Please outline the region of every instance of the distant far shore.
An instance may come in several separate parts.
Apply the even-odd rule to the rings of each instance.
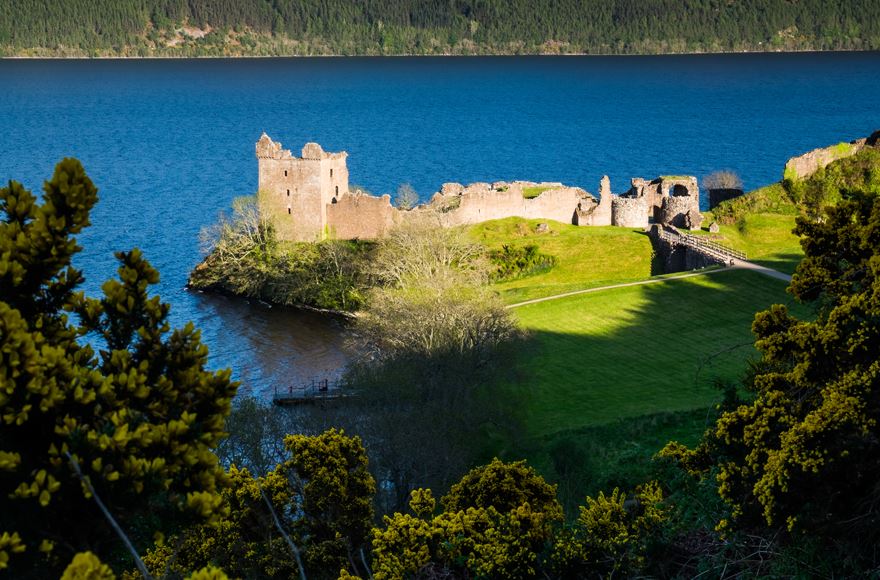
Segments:
[[[748,55],[767,54],[823,54],[846,53],[880,53],[880,51],[872,49],[795,49],[793,50],[753,50],[660,52],[638,53],[597,53],[593,52],[537,53],[511,53],[495,52],[464,54],[453,53],[431,54],[410,53],[400,54],[326,54],[254,55],[245,54],[239,55],[102,55],[96,56],[74,55],[12,55],[0,56],[0,60],[12,61],[17,60],[238,60],[257,59],[262,60],[285,59],[323,59],[356,58],[370,59],[383,58],[455,58],[494,57],[503,58],[526,57],[655,57],[688,56]]]

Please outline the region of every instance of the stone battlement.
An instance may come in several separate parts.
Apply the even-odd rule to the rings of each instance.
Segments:
[[[695,229],[700,227],[699,192],[696,178],[689,176],[663,176],[650,181],[640,178],[632,178],[630,190],[620,195],[612,195],[609,177],[605,176],[600,183],[598,199],[584,189],[567,186],[558,182],[535,182],[523,181],[462,184],[445,182],[428,203],[410,212],[394,208],[388,195],[379,197],[349,191],[346,152],[325,152],[318,143],[306,143],[298,158],[264,133],[256,144],[259,178],[258,190],[261,208],[271,216],[279,239],[291,241],[314,241],[329,237],[341,239],[373,239],[383,237],[393,226],[416,212],[434,211],[445,226],[465,225],[509,217],[552,220],[583,226],[615,226],[641,228],[653,222]]]

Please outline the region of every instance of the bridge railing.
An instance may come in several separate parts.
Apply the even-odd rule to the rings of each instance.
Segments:
[[[697,236],[690,234],[673,233],[664,228],[659,228],[659,235],[661,239],[677,244],[682,244],[691,247],[698,251],[718,257],[726,260],[733,259],[745,261],[748,257],[744,252],[725,246],[703,236]]]
[[[276,385],[274,388],[273,401],[278,402],[301,400],[307,399],[336,398],[341,396],[342,386],[342,381],[339,379],[321,379],[313,378],[307,383],[296,385],[292,385],[285,387]]]
[[[689,234],[684,234],[685,243],[696,248],[702,248],[728,258],[732,258],[744,261],[748,259],[744,252],[728,247],[701,236],[696,236]]]

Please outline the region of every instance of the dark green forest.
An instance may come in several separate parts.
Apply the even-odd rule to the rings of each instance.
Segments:
[[[0,5],[0,56],[138,56],[283,55],[333,54],[352,55],[437,54],[531,54],[578,53],[614,54],[796,50],[880,49],[880,0],[359,0],[257,0],[249,3],[235,0],[1,0]]]

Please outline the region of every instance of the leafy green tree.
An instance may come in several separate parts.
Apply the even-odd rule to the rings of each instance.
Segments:
[[[2,516],[0,548],[0,563],[23,576],[38,568],[43,575],[58,571],[74,552],[88,550],[111,557],[120,543],[72,466],[79,465],[109,511],[138,540],[163,528],[163,513],[209,520],[219,515],[224,475],[212,450],[224,434],[224,421],[236,390],[228,371],[207,372],[207,351],[191,324],[172,332],[167,321],[169,306],[148,295],[148,287],[160,278],[137,250],[119,253],[119,279],[105,282],[101,299],[86,298],[75,290],[84,277],[70,262],[80,249],[74,237],[89,225],[89,212],[97,201],[97,190],[77,160],[67,158],[58,164],[51,180],[45,183],[42,203],[15,181],[0,190],[0,512]],[[73,324],[68,313],[77,313],[81,324]]]
[[[723,414],[696,450],[672,443],[663,453],[678,459],[693,473],[705,476],[716,472],[717,490],[729,506],[731,517],[718,523],[721,530],[757,530],[791,545],[815,538],[843,568],[854,571],[878,565],[875,551],[880,519],[880,430],[880,251],[880,196],[854,192],[835,207],[826,208],[825,220],[799,219],[795,232],[801,236],[805,255],[788,290],[799,300],[816,305],[815,320],[798,320],[779,304],[757,315],[753,327],[761,357],[746,385],[754,396],[753,401]]]
[[[230,487],[223,491],[224,504],[228,509],[228,514],[218,522],[198,525],[168,538],[160,537],[144,558],[145,564],[156,577],[184,578],[188,570],[214,564],[236,577],[253,578],[293,578],[298,576],[299,570],[295,557],[283,537],[275,527],[266,499],[279,514],[284,514],[291,504],[292,492],[287,480],[274,470],[262,478],[254,478],[247,469],[239,469],[233,465],[229,470]]]
[[[549,485],[531,468],[523,462],[505,463],[495,459],[488,465],[474,469],[463,477],[442,500],[445,510],[434,516],[435,504],[430,490],[419,489],[412,492],[410,506],[415,515],[397,513],[384,517],[384,527],[373,531],[373,571],[377,579],[385,579],[436,575],[443,577],[529,578],[538,576],[540,564],[539,556],[552,537],[554,525],[562,521],[562,510],[555,496],[555,486]]]
[[[373,509],[372,503],[376,490],[375,481],[368,470],[368,460],[360,438],[345,436],[344,432],[332,429],[318,436],[290,435],[284,439],[292,457],[278,468],[291,483],[301,515],[292,525],[296,534],[307,541],[304,556],[307,569],[335,572],[349,564],[356,570],[354,562],[360,560],[360,551],[365,545],[372,528]]]
[[[585,505],[580,507],[577,521],[557,536],[552,555],[552,565],[561,578],[592,578],[597,577],[630,576],[638,574],[645,564],[646,545],[666,517],[662,491],[656,481],[640,487],[628,503],[626,495],[615,488],[608,497],[602,492],[595,498],[587,497]]]
[[[283,440],[289,457],[264,476],[255,478],[245,469],[229,468],[231,486],[223,495],[228,514],[217,522],[196,526],[173,538],[160,540],[145,558],[147,565],[159,575],[169,568],[175,577],[183,577],[187,571],[215,563],[235,577],[291,578],[300,575],[300,561],[308,578],[336,578],[341,568],[356,573],[363,572],[364,550],[372,528],[373,509],[372,504],[376,489],[375,481],[368,471],[367,456],[359,438],[346,436],[344,432],[332,429],[316,436],[290,435]]]

